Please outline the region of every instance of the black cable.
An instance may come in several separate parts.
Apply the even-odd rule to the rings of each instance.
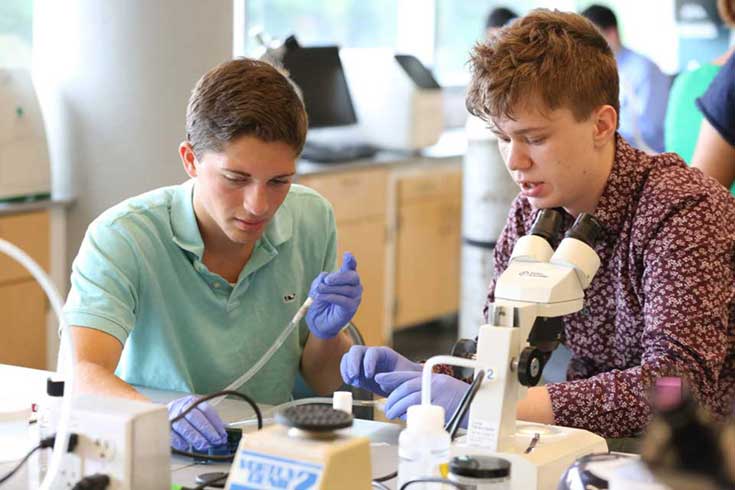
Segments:
[[[54,434],[41,440],[38,445],[31,449],[14,468],[0,479],[0,485],[4,483],[17,473],[33,454],[40,449],[50,448],[54,446],[56,434]],[[78,435],[73,433],[69,437],[69,444],[68,442],[67,452],[73,451],[78,442]]]
[[[255,412],[258,422],[258,430],[262,429],[263,423],[262,415],[256,403],[251,398],[244,394],[233,390],[224,390],[209,394],[197,399],[196,402],[192,404],[174,418],[169,421],[172,424],[182,419],[195,408],[202,403],[221,396],[235,396],[247,402]]]
[[[19,463],[8,473],[0,479],[0,484],[4,483],[14,475],[26,462],[31,456],[36,451],[42,448],[41,445],[37,445],[27,453]]]
[[[173,424],[181,420],[199,405],[204,402],[222,396],[235,396],[247,402],[256,414],[258,430],[262,429],[263,425],[263,420],[261,412],[257,405],[258,404],[245,394],[232,390],[223,390],[206,395],[198,399],[177,416],[170,420],[170,424],[173,430]],[[231,462],[234,458],[234,454],[228,455],[211,455],[202,453],[182,451],[172,447],[170,448],[173,454],[212,461],[225,462]]]
[[[234,454],[226,455],[213,455],[202,453],[182,451],[175,448],[171,447],[171,454],[179,455],[203,460],[218,462],[230,462],[234,461]]]
[[[388,481],[396,477],[397,475],[397,471],[395,471],[387,475],[373,479],[374,482],[382,483],[383,482]]]
[[[452,442],[455,438],[461,422],[476,394],[479,390],[481,384],[484,379],[485,371],[481,369],[476,372],[475,377],[469,387],[465,392],[457,408],[449,420],[445,425],[445,429],[450,435]]]
[[[408,481],[401,486],[399,490],[403,490],[407,489],[411,485],[417,483],[440,483],[444,485],[448,485],[460,490],[464,490],[465,487],[455,482],[442,478],[435,477],[437,478],[420,478]]]

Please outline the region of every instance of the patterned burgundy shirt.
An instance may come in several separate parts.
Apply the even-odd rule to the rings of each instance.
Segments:
[[[615,162],[594,215],[604,227],[595,249],[601,260],[601,266],[588,289],[583,310],[564,318],[566,344],[572,353],[566,382],[547,385],[556,424],[587,429],[607,437],[629,436],[640,432],[650,420],[651,412],[649,398],[654,380],[662,376],[681,376],[697,400],[718,416],[730,414],[735,400],[735,201],[723,187],[697,170],[691,169],[675,154],[648,155],[632,148],[617,136]],[[512,204],[508,220],[495,250],[495,279],[506,268],[515,242],[529,230],[537,212],[520,194]],[[485,308],[486,319],[495,284],[493,279]],[[568,213],[564,218],[564,232],[571,226],[573,219]]]

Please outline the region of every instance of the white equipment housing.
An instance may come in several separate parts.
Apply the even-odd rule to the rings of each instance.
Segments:
[[[495,300],[489,312],[490,324],[480,327],[475,360],[438,355],[426,361],[423,374],[422,403],[430,403],[431,373],[434,365],[442,363],[485,370],[485,377],[470,407],[467,436],[452,445],[452,456],[467,454],[483,454],[501,457],[511,462],[511,490],[554,490],[564,471],[582,455],[608,451],[605,439],[585,430],[522,422],[518,425],[516,419],[517,402],[525,396],[527,389],[519,380],[519,370],[539,377],[542,366],[537,362],[524,363],[523,353],[529,350],[529,336],[537,319],[558,317],[579,311],[583,307],[584,291],[599,268],[600,260],[593,248],[583,241],[572,237],[564,238],[555,253],[545,238],[535,235],[525,235],[516,243],[508,266],[496,283]]]
[[[53,484],[53,489],[67,489],[75,485],[81,478],[98,473],[108,475],[111,481],[108,490],[138,490],[170,488],[170,440],[168,414],[166,406],[151,403],[85,394],[75,396],[69,431],[79,434],[79,441],[75,450],[65,455],[63,464]]]
[[[444,129],[442,92],[438,85],[434,88],[421,88],[418,79],[403,68],[392,51],[381,49],[370,49],[355,48],[340,50],[340,56],[357,116],[360,132],[368,143],[384,148],[407,151],[415,151],[432,145],[437,142]]]
[[[47,198],[51,195],[49,155],[42,116],[29,71],[22,69],[0,69],[0,144],[0,200],[23,198]]]

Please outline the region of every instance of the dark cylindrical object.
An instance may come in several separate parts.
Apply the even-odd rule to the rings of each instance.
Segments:
[[[538,215],[532,226],[529,234],[539,236],[550,242],[555,235],[558,235],[562,222],[562,214],[556,209],[552,208],[548,208],[542,210]]]
[[[592,214],[585,213],[581,213],[577,218],[571,228],[565,233],[565,238],[573,238],[581,241],[593,248],[602,229],[601,225]]]
[[[496,457],[476,455],[465,455],[451,459],[449,466],[449,480],[461,484],[468,489],[485,490],[501,490],[510,489],[510,479],[511,463],[504,459]]]

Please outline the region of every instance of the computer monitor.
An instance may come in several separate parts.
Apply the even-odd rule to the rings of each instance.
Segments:
[[[356,124],[357,119],[340,58],[338,46],[306,47],[296,46],[287,50],[282,59],[283,66],[289,73],[292,80],[301,89],[306,110],[308,115],[310,128],[320,128],[351,125]]]

